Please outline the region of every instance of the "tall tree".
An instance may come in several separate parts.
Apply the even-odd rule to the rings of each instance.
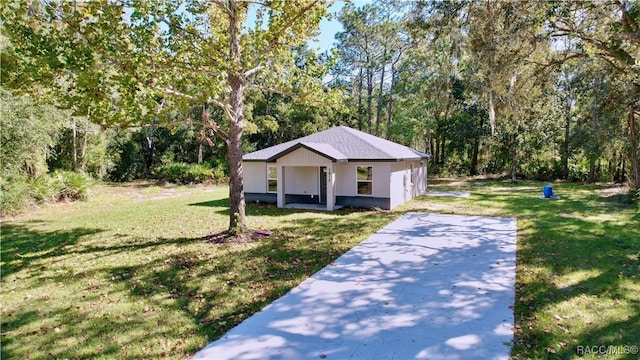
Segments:
[[[120,99],[119,108],[131,115],[135,114],[152,116],[162,98],[166,109],[170,104],[206,102],[220,107],[226,116],[226,123],[209,122],[208,126],[226,141],[230,173],[230,211],[229,230],[236,231],[245,228],[245,204],[243,192],[242,144],[244,125],[244,93],[249,88],[317,91],[321,84],[312,80],[295,66],[292,48],[316,34],[321,18],[327,14],[326,0],[275,0],[264,3],[239,0],[222,0],[77,2],[51,1],[33,2],[28,5],[16,0],[2,7],[3,30],[23,59],[24,73],[45,72],[40,80],[53,79],[57,86],[62,80],[80,89],[77,96],[83,99],[97,98],[108,104],[110,99]],[[256,23],[246,24],[251,3],[256,7]],[[79,86],[92,81],[101,86]],[[284,71],[289,76],[280,76]]]
[[[565,50],[564,58],[579,57],[588,57],[605,62],[615,71],[623,86],[627,95],[618,105],[627,110],[628,139],[630,144],[628,153],[632,169],[633,184],[634,188],[640,188],[640,164],[638,144],[640,143],[640,137],[635,120],[640,107],[640,70],[638,66],[640,59],[640,5],[637,1],[617,0],[598,2],[583,2],[563,1],[549,4],[551,17],[549,23],[552,37],[568,37],[571,41],[578,42],[580,46],[573,46]]]

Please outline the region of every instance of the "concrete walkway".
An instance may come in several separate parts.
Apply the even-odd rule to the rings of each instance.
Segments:
[[[438,360],[463,359],[508,359],[513,335],[513,312],[515,275],[516,219],[446,215],[422,213],[409,213],[385,227],[283,296],[195,354],[194,359],[430,359]]]

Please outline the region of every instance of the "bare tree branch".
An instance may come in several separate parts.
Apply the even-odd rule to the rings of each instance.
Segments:
[[[231,10],[228,6],[226,2],[221,0],[210,0],[212,3],[216,5],[224,11],[227,15],[231,16],[232,14]]]
[[[274,36],[269,42],[266,48],[262,51],[260,53],[252,62],[253,63],[257,62],[257,59],[260,55],[269,54],[272,50],[277,44],[284,32],[290,28],[303,16],[312,8],[319,2],[319,0],[315,0],[308,5],[302,8],[298,13],[291,17],[289,19],[282,29],[276,34]]]
[[[265,68],[265,65],[260,64],[252,69],[245,71],[243,75],[243,78],[248,78]]]
[[[181,97],[191,100],[195,100],[198,98],[192,95],[189,95],[173,89],[169,87],[164,87],[156,86],[155,89],[160,91],[171,95],[175,95]]]
[[[619,40],[627,40],[635,43],[638,45],[640,45],[640,34],[634,33],[624,33],[617,36],[618,41]]]

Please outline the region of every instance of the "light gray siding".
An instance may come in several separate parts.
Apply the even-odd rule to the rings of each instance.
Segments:
[[[325,157],[303,148],[299,148],[281,157],[276,160],[278,165],[287,166],[329,166],[333,162]]]
[[[305,195],[311,195],[318,196],[319,192],[319,178],[318,167],[308,166],[292,166],[286,168],[285,185],[286,194]]]
[[[267,183],[266,179],[267,173],[266,166],[266,162],[243,162],[244,178],[244,191],[251,193],[267,193]]]

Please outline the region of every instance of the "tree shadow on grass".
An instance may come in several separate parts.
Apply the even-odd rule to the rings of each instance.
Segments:
[[[492,208],[498,215],[518,216],[518,266],[515,315],[516,320],[515,343],[512,355],[514,359],[547,358],[563,359],[577,357],[577,346],[614,345],[636,345],[640,335],[640,308],[634,290],[629,289],[629,283],[638,284],[638,257],[640,253],[640,215],[627,200],[626,196],[617,195],[607,196],[608,192],[600,192],[610,186],[585,186],[567,183],[554,184],[554,190],[562,196],[559,200],[538,199],[539,193],[527,190],[530,184],[526,184],[524,194],[519,184],[514,185],[512,191],[494,191],[495,184],[488,183],[487,191],[479,190],[481,185],[474,181],[472,203],[465,200],[439,200],[458,203],[462,206]],[[594,323],[588,327],[580,323],[581,313],[594,319]],[[608,313],[607,318],[601,311],[590,306],[604,307]],[[626,354],[618,358],[637,358],[636,354]],[[463,186],[459,189],[469,190]]]
[[[11,318],[3,316],[3,358],[23,357],[29,350],[14,336],[25,336],[24,341],[50,352],[49,356],[64,358],[105,356],[123,358],[137,358],[140,354],[125,349],[145,347],[146,355],[153,358],[165,356],[182,357],[199,349],[271,302],[351,248],[356,242],[342,234],[346,228],[350,233],[363,234],[371,230],[372,221],[353,219],[345,211],[335,221],[303,220],[275,230],[273,235],[255,243],[236,245],[219,245],[208,243],[199,238],[129,238],[118,234],[104,242],[83,241],[83,237],[99,234],[101,229],[76,229],[60,231],[39,231],[25,224],[3,226],[3,277],[22,271],[30,272],[29,285],[17,286],[19,292],[36,294],[20,304],[9,304]],[[165,349],[149,345],[172,337],[174,348]],[[249,215],[272,210],[259,206],[249,206]],[[27,311],[34,308],[44,309],[36,316],[27,316]],[[381,226],[389,221],[380,216],[375,222]],[[75,340],[76,346],[54,345]],[[128,340],[116,341],[116,334],[125,335]],[[284,216],[292,210],[275,209]],[[108,308],[124,306],[125,310],[108,310]],[[82,262],[82,267],[73,267],[75,262]],[[67,289],[61,293],[56,290],[62,286]],[[49,296],[58,303],[49,304]],[[143,320],[155,316],[157,320]],[[146,304],[142,310],[137,304]]]
[[[226,331],[276,299],[351,248],[359,241],[345,234],[361,234],[362,239],[403,213],[372,212],[356,216],[355,211],[341,211],[332,220],[300,219],[274,229],[274,234],[256,243],[240,245],[219,245],[204,243],[198,238],[138,238],[127,244],[99,245],[65,248],[77,243],[80,238],[103,231],[99,229],[77,229],[54,232],[40,232],[21,225],[10,229],[14,243],[7,253],[7,226],[3,226],[3,278],[6,274],[6,264],[18,255],[31,254],[36,260],[71,253],[94,256],[128,255],[135,252],[146,251],[153,255],[153,260],[122,264],[108,264],[85,273],[72,273],[63,276],[105,280],[100,294],[118,292],[135,304],[148,304],[149,311],[130,320],[116,314],[95,319],[74,309],[61,309],[58,314],[69,318],[69,328],[80,329],[71,334],[64,332],[49,334],[51,341],[60,341],[69,336],[83,336],[85,340],[78,345],[84,350],[59,348],[58,357],[105,357],[134,358],[109,339],[113,333],[132,334],[123,346],[134,347],[145,341],[163,339],[168,336],[205,339],[203,344],[191,342],[166,351],[168,356],[181,357],[222,336]],[[631,276],[634,267],[624,266],[634,262],[621,256],[637,249],[638,230],[611,223],[597,223],[584,219],[569,219],[559,216],[564,208],[577,213],[584,211],[578,200],[551,204],[538,199],[523,201],[521,197],[499,195],[506,214],[519,212],[524,205],[525,230],[532,235],[519,244],[519,264],[544,267],[558,274],[584,269],[597,269],[601,275],[572,286],[571,290],[556,287],[546,277],[529,280],[518,289],[516,317],[521,325],[546,306],[571,299],[583,293],[601,296],[616,292],[620,285],[619,268],[623,267],[622,278]],[[634,315],[618,324],[612,323],[572,337],[580,341],[608,338],[622,327],[638,328],[637,306]],[[545,345],[558,340],[557,334],[548,334],[536,327],[519,341],[544,351],[525,353],[545,357]],[[247,206],[247,215],[273,216],[287,215],[300,210],[279,209],[262,204]],[[191,205],[212,207],[228,214],[228,198]],[[24,311],[16,316],[24,321],[12,323],[8,331],[38,320]],[[11,264],[13,272],[30,267],[37,271],[38,262]],[[3,357],[20,357],[17,353],[5,352],[4,346],[15,340],[3,335]],[[152,328],[143,333],[135,330],[149,325],[143,317],[155,316]],[[488,193],[474,199],[489,204],[497,199]],[[153,347],[148,357],[162,357],[165,350]],[[178,248],[179,253],[162,253],[168,244]],[[637,332],[628,331],[622,340],[630,342]],[[600,242],[602,233],[618,234],[618,238],[609,237]],[[43,249],[29,246],[34,241],[41,241]],[[110,304],[96,296],[90,302]],[[602,256],[592,259],[594,246]],[[101,339],[106,345],[100,345],[91,338]],[[557,357],[570,357],[570,350],[566,352]],[[65,281],[56,274],[56,281]],[[180,330],[167,331],[169,326]]]
[[[200,252],[194,251],[178,254],[134,268],[111,269],[116,273],[127,273],[131,275],[121,280],[130,291],[132,296],[152,301],[161,293],[160,299],[174,299],[172,307],[191,319],[199,335],[207,338],[207,343],[218,338],[231,328],[267,305],[353,247],[358,242],[345,236],[338,230],[347,228],[349,233],[364,234],[371,230],[372,224],[383,226],[389,218],[380,217],[375,221],[355,221],[343,217],[331,222],[315,219],[302,220],[293,225],[278,229],[272,236],[255,243],[240,245],[220,245],[208,244],[212,251]],[[204,345],[199,344],[188,350],[194,352]],[[162,306],[163,300],[159,300],[156,306]]]
[[[27,226],[23,225],[9,224],[2,224],[2,249],[0,258],[2,262],[2,271],[1,278],[4,279],[9,275],[29,267],[32,263],[41,261],[64,254],[75,245],[83,237],[96,234],[105,231],[101,229],[81,228],[59,231],[43,231],[33,230]]]
[[[189,206],[197,206],[206,207],[217,208],[221,208],[226,211],[227,215],[228,214],[229,204],[229,199],[230,198],[226,197],[224,198],[208,201],[193,203],[189,204]]]
[[[624,289],[622,283],[637,282],[640,227],[620,220],[609,220],[612,211],[629,210],[628,205],[620,202],[618,198],[606,198],[590,195],[553,201],[547,201],[514,197],[501,200],[507,213],[520,213],[523,226],[519,227],[518,252],[518,281],[515,310],[517,329],[513,356],[518,359],[544,357],[561,359],[575,357],[577,346],[612,345],[636,345],[640,332],[638,321],[640,310],[628,289]],[[572,328],[572,323],[564,318],[576,315],[556,314],[563,319],[548,327],[541,324],[548,322],[549,312],[556,308],[565,308],[568,303],[577,308],[571,311],[582,311],[587,316],[594,315],[595,309],[583,308],[585,301],[615,306],[614,301],[629,304],[623,312],[632,309],[633,314],[627,319],[606,321],[602,315],[595,325],[581,331]],[[570,281],[581,274],[597,274],[569,285],[556,283]],[[484,194],[479,197],[488,203],[492,201],[493,194]],[[630,216],[631,223],[637,218]],[[629,354],[629,358],[637,356]]]

